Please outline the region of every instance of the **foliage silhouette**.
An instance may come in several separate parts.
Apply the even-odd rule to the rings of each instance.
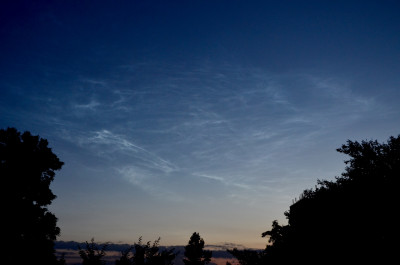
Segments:
[[[204,250],[204,240],[200,237],[199,233],[194,232],[190,238],[188,245],[185,246],[185,251],[184,253],[185,257],[183,261],[185,265],[201,265],[208,264],[211,260],[212,252],[210,251]]]
[[[117,265],[172,265],[174,260],[176,256],[176,253],[174,253],[174,249],[166,249],[160,252],[159,246],[160,238],[156,239],[152,245],[149,240],[146,244],[142,244],[142,239],[140,236],[139,242],[130,247],[125,250],[121,251],[121,258],[114,263]]]
[[[94,242],[94,238],[92,238],[90,243],[89,244],[86,240],[85,249],[81,248],[80,244],[79,246],[78,244],[79,254],[83,261],[82,260],[82,265],[102,265],[106,263],[103,259],[104,256],[106,256],[106,250],[108,246],[108,244],[104,244],[100,247],[99,245]]]
[[[318,180],[316,189],[307,189],[301,195],[299,200],[295,202],[285,214],[289,225],[279,225],[277,221],[273,222],[271,230],[262,233],[263,237],[268,236],[270,243],[256,261],[252,261],[254,255],[247,258],[244,251],[230,252],[239,259],[241,264],[287,264],[291,263],[324,264],[354,264],[369,263],[387,264],[392,260],[396,260],[397,256],[399,232],[398,219],[394,212],[398,208],[399,202],[398,192],[400,173],[400,136],[389,138],[386,144],[373,141],[354,142],[350,140],[336,151],[351,156],[346,162],[345,172],[334,181]]]
[[[121,251],[121,257],[117,260],[115,261],[115,265],[129,265],[133,264],[132,255],[131,257],[131,252],[133,248],[133,246],[130,247],[126,249]]]
[[[55,176],[55,171],[61,169],[63,164],[48,146],[47,140],[32,135],[28,132],[20,133],[13,127],[6,130],[0,129],[0,174],[2,178],[2,185],[3,189],[1,193],[3,205],[3,213],[7,214],[3,221],[3,241],[8,243],[3,250],[7,254],[5,258],[7,264],[57,264],[54,247],[54,241],[61,231],[56,225],[57,219],[54,214],[48,211],[47,207],[56,197],[49,188]],[[25,255],[20,255],[22,248]]]
[[[236,248],[230,250],[226,250],[231,254],[238,260],[241,265],[258,265],[263,264],[264,260],[264,252],[260,251],[252,250],[249,249],[239,250]],[[228,261],[226,265],[230,264]]]

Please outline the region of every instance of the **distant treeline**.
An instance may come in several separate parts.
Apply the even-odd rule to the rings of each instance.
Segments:
[[[79,251],[79,246],[84,246],[86,242],[66,241],[55,241],[55,249],[58,250],[66,250],[66,249]],[[120,252],[126,250],[132,245],[128,244],[121,244],[107,243],[107,251],[116,251]],[[212,250],[212,257],[217,258],[225,258],[229,259],[234,258],[230,253],[225,250]],[[175,249],[176,252],[184,254],[184,247],[186,246],[159,246],[159,250],[162,251],[166,250]],[[224,247],[223,245],[219,246],[218,245],[214,245],[210,247],[213,249],[216,247],[220,248],[218,249],[223,249]],[[101,247],[106,244],[96,243],[95,243],[99,249]],[[205,245],[205,248],[208,249],[208,245]]]

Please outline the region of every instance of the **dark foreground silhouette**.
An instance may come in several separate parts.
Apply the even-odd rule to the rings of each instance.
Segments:
[[[0,173],[2,184],[1,196],[2,202],[2,211],[4,215],[2,219],[2,240],[6,243],[3,247],[3,260],[7,264],[57,264],[54,248],[54,241],[61,231],[56,225],[57,219],[54,214],[48,211],[47,207],[56,197],[50,189],[50,184],[54,179],[55,171],[61,169],[63,164],[48,146],[47,140],[31,135],[28,131],[22,134],[12,127],[6,130],[0,129]]]
[[[279,225],[278,221],[273,222],[271,230],[262,233],[262,237],[268,237],[270,243],[263,252],[230,250],[233,255],[237,257],[242,265],[249,264],[374,264],[387,264],[398,259],[399,239],[399,218],[397,212],[399,208],[400,150],[400,136],[390,138],[387,143],[380,144],[376,141],[348,142],[336,151],[350,156],[344,173],[334,181],[321,180],[314,189],[305,190],[300,197],[285,214],[288,220],[288,225]]]
[[[261,234],[268,239],[270,244],[262,251],[231,249],[227,251],[237,258],[241,265],[276,264],[387,264],[398,259],[399,239],[399,221],[398,212],[400,200],[398,195],[400,174],[400,136],[389,138],[386,144],[375,141],[348,142],[336,151],[349,156],[344,173],[333,181],[319,180],[314,189],[305,190],[285,214],[288,221],[288,225],[280,225],[276,220],[272,224],[272,229]],[[60,170],[63,164],[48,146],[48,142],[27,132],[21,134],[15,128],[0,129],[0,170],[3,189],[1,193],[3,205],[3,241],[7,243],[3,249],[5,264],[65,264],[65,259],[56,260],[54,243],[61,230],[56,226],[57,218],[47,208],[56,197],[49,188],[55,176],[55,171]],[[173,249],[160,250],[157,239],[153,244],[142,244],[140,239],[138,243],[121,252],[121,258],[115,261],[116,265],[172,265],[176,255]],[[193,233],[185,249],[183,261],[184,265],[204,265],[210,262],[212,253],[203,249],[204,241],[198,233]],[[100,249],[93,241],[79,251],[84,265],[104,264],[106,246]]]

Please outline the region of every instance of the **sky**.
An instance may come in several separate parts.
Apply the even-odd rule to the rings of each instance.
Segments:
[[[319,179],[333,180],[344,171],[346,156],[335,151],[348,140],[377,140],[382,142],[400,133],[400,3],[396,1],[206,1],[87,1],[83,0],[55,1],[5,1],[0,2],[0,128],[13,127],[47,139],[52,150],[65,164],[50,187],[57,196],[49,208],[57,217],[61,233],[59,240],[89,241],[92,237],[98,242],[133,243],[142,235],[144,241],[153,241],[161,236],[161,245],[186,245],[193,232],[199,232],[207,244],[235,244],[250,248],[264,248],[267,242],[260,234],[270,229],[273,219],[286,224],[284,213],[303,190],[313,188]]]

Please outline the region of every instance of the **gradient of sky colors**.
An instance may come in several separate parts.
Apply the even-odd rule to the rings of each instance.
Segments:
[[[50,208],[59,219],[62,240],[84,241],[89,240],[133,243],[142,235],[144,241],[162,238],[161,243],[168,245],[185,245],[195,230],[210,244],[232,243],[261,248],[268,242],[260,234],[269,229],[274,218],[285,224],[284,213],[304,189],[314,187],[318,179],[333,179],[343,171],[345,157],[334,150],[348,140],[376,139],[383,141],[400,133],[400,3],[395,1],[100,1],[73,0],[69,1],[1,1],[0,6],[0,128],[15,127],[21,131],[27,130],[49,140],[52,149],[65,164],[51,187],[58,197]]]

